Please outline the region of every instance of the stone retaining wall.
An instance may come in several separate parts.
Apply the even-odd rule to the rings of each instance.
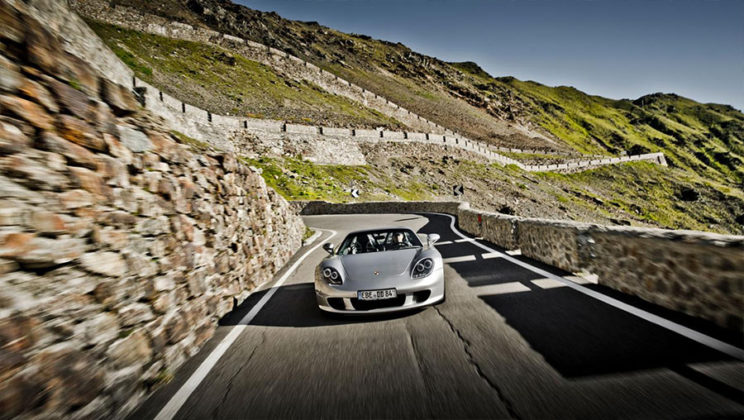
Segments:
[[[336,204],[321,202],[297,203],[303,214],[388,213],[420,213],[427,212],[446,213],[458,216],[458,228],[507,249],[520,249],[522,255],[571,272],[587,271],[598,275],[598,283],[662,306],[710,321],[722,327],[738,331],[744,327],[744,236],[722,235],[702,232],[607,226],[565,221],[524,218],[470,209],[468,203],[448,202],[403,202]]]
[[[172,137],[159,119],[140,108],[127,88],[100,77],[85,62],[65,52],[59,40],[46,31],[38,21],[28,16],[24,2],[0,0],[0,215],[0,418],[23,417],[54,418],[121,418],[140,403],[150,390],[168,379],[185,360],[195,354],[216,329],[217,320],[241,303],[258,284],[269,281],[299,247],[305,227],[290,205],[266,185],[261,176],[237,161],[235,155],[209,151],[196,153]]]

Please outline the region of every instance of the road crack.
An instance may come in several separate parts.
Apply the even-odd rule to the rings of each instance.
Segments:
[[[215,419],[224,418],[224,416],[219,416],[219,412],[221,408],[227,401],[229,395],[232,391],[234,381],[240,374],[243,370],[250,362],[259,347],[260,347],[265,343],[266,339],[266,332],[264,328],[261,332],[261,338],[259,342],[252,350],[245,361],[236,372],[232,375],[228,381],[227,385],[227,389],[223,395],[221,402],[215,407],[212,413],[212,418]]]
[[[416,343],[409,329],[408,328],[408,324],[405,324],[405,330],[407,335],[409,348],[411,352],[411,356],[417,372],[420,382],[420,384],[425,392],[427,392],[428,385],[427,384],[423,374],[423,366],[421,365],[421,361],[418,354]],[[435,416],[432,415],[430,406],[427,403],[426,408],[427,413],[426,418],[432,418]]]
[[[462,343],[465,352],[467,356],[468,363],[473,366],[476,372],[488,385],[497,395],[509,414],[510,418],[516,419],[520,419],[512,403],[508,400],[500,387],[486,375],[480,366],[476,361],[470,349],[471,343],[463,337],[461,333],[454,325],[450,319],[445,316],[437,306],[433,307],[441,318],[446,322],[450,329]]]

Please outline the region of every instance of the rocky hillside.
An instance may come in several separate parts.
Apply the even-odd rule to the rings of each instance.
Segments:
[[[89,24],[118,56],[133,69],[138,77],[154,85],[163,87],[163,91],[177,96],[185,102],[221,115],[240,115],[258,118],[278,119],[296,123],[313,123],[325,125],[364,128],[386,127],[392,129],[399,129],[405,127],[401,123],[359,103],[330,93],[318,86],[305,80],[298,81],[285,76],[273,68],[245,58],[241,55],[211,44],[174,39],[140,32],[89,20]]]
[[[410,200],[453,200],[452,186],[464,185],[464,196],[460,198],[470,202],[472,207],[527,217],[571,220],[604,224],[644,226],[744,234],[744,195],[734,190],[724,192],[677,169],[672,169],[642,162],[605,167],[573,174],[527,173],[512,165],[506,167],[488,163],[477,155],[457,149],[431,145],[381,143],[361,145],[367,166],[317,165],[292,156],[282,158],[266,157],[246,159],[249,164],[262,170],[266,183],[289,200],[326,200],[331,202]],[[360,189],[361,195],[356,201],[348,194],[352,186]]]
[[[570,87],[550,87],[509,77],[494,78],[473,62],[449,63],[413,52],[403,45],[379,41],[362,35],[346,34],[313,23],[286,20],[273,13],[263,13],[221,0],[169,0],[155,4],[136,0],[114,0],[104,5],[155,15],[257,41],[298,56],[447,127],[477,138],[501,145],[545,150],[543,154],[512,156],[518,159],[548,162],[565,158],[565,153],[611,154],[663,151],[672,168],[651,168],[646,165],[623,165],[576,175],[530,175],[478,163],[474,156],[463,156],[454,167],[434,156],[424,159],[414,151],[403,152],[404,157],[388,159],[394,151],[376,152],[373,147],[366,151],[368,167],[321,168],[291,157],[256,159],[252,163],[265,169],[265,179],[289,198],[322,198],[343,200],[349,182],[366,183],[364,199],[449,198],[452,179],[466,184],[471,191],[469,199],[481,207],[543,217],[740,233],[744,213],[743,170],[744,115],[728,105],[701,104],[675,95],[653,94],[634,100],[613,100],[586,94]],[[278,70],[242,61],[235,53],[205,44],[177,41],[89,21],[94,30],[142,77],[147,77],[147,69],[154,70],[150,80],[163,88],[188,81],[194,89],[184,89],[196,103],[218,112],[221,107],[239,107],[240,112],[272,108],[266,115],[286,119],[288,114],[270,114],[283,107],[265,104],[295,101],[302,89]],[[355,123],[397,124],[351,101],[315,90],[315,100],[327,107],[314,114],[300,100],[289,114],[304,114],[321,122],[337,108],[348,114],[333,121],[350,124],[347,104],[356,105],[361,116]],[[263,89],[236,95],[223,89],[240,89],[271,71],[273,75]],[[230,83],[231,77],[244,77],[249,83]]]
[[[599,153],[663,151],[671,165],[733,186],[744,181],[744,114],[730,106],[700,103],[674,95],[655,94],[632,100],[613,100],[585,94],[571,87],[550,87],[509,77],[493,78],[474,63],[449,63],[414,52],[402,44],[376,40],[363,35],[343,33],[314,23],[287,20],[274,13],[265,13],[234,4],[227,0],[168,0],[160,2],[147,2],[140,0],[112,0],[109,4],[133,7],[141,11],[171,18],[194,25],[200,25],[266,44],[298,56],[369,90],[378,93],[427,118],[473,138],[515,147]]]

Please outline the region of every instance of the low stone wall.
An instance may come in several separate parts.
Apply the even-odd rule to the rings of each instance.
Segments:
[[[699,232],[619,227],[595,227],[589,233],[590,243],[586,245],[586,251],[582,262],[586,270],[598,274],[602,284],[665,307],[680,311],[689,315],[710,320],[721,326],[740,331],[744,328],[742,320],[744,316],[744,237],[719,235]]]
[[[448,202],[405,202],[334,204],[322,202],[294,203],[305,214],[386,213],[446,213],[458,216],[458,228],[507,249],[520,249],[523,255],[571,272],[587,271],[598,275],[598,283],[676,311],[708,320],[722,327],[740,331],[744,324],[744,236],[722,235],[702,232],[607,226],[565,221],[524,218],[470,209],[468,203]]]
[[[582,270],[582,261],[579,254],[579,238],[587,232],[589,225],[580,223],[538,219],[518,219],[517,224],[518,233],[515,238],[522,255],[538,260],[568,271],[576,272]]]
[[[43,29],[41,23],[27,15],[26,3],[0,0],[0,225],[0,418],[25,417],[52,418],[121,418],[140,403],[147,393],[165,380],[212,335],[220,318],[245,299],[257,284],[270,280],[299,247],[305,227],[290,205],[264,183],[262,177],[237,161],[235,155],[209,151],[196,153],[171,136],[160,120],[139,107],[128,89],[99,76],[85,63],[64,51],[59,40]]]
[[[458,202],[370,202],[348,203],[344,204],[319,201],[296,201],[292,203],[299,210],[301,215],[340,214],[369,214],[392,213],[415,213],[428,212],[456,214],[458,206],[462,204]]]
[[[507,249],[514,249],[519,248],[518,235],[517,231],[519,218],[515,216],[508,215],[471,209],[468,207],[462,206],[458,208],[457,213],[452,213],[458,215],[458,224],[460,228],[469,233],[476,236],[486,237],[489,241]]]

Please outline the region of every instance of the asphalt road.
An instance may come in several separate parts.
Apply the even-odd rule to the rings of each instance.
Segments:
[[[424,233],[440,233],[439,249],[445,259],[463,257],[445,265],[447,300],[438,306],[412,312],[374,317],[341,317],[322,314],[314,304],[313,269],[326,254],[318,247],[291,272],[276,275],[286,281],[271,292],[272,284],[253,294],[240,308],[222,320],[214,338],[176,373],[173,381],[159,390],[130,417],[155,418],[167,403],[177,419],[236,418],[725,418],[744,418],[744,362],[577,291],[504,258],[490,258],[486,251],[452,232],[449,217],[436,215],[336,215],[305,217],[307,225],[339,232],[331,241],[337,244],[348,231],[367,227],[402,225]],[[741,337],[592,284],[583,285],[590,288],[742,348]],[[519,257],[515,258],[560,276],[571,274]],[[247,326],[236,327],[252,309],[255,315]],[[235,338],[214,365],[215,355],[229,340]],[[199,365],[204,376],[202,382],[194,383]]]

